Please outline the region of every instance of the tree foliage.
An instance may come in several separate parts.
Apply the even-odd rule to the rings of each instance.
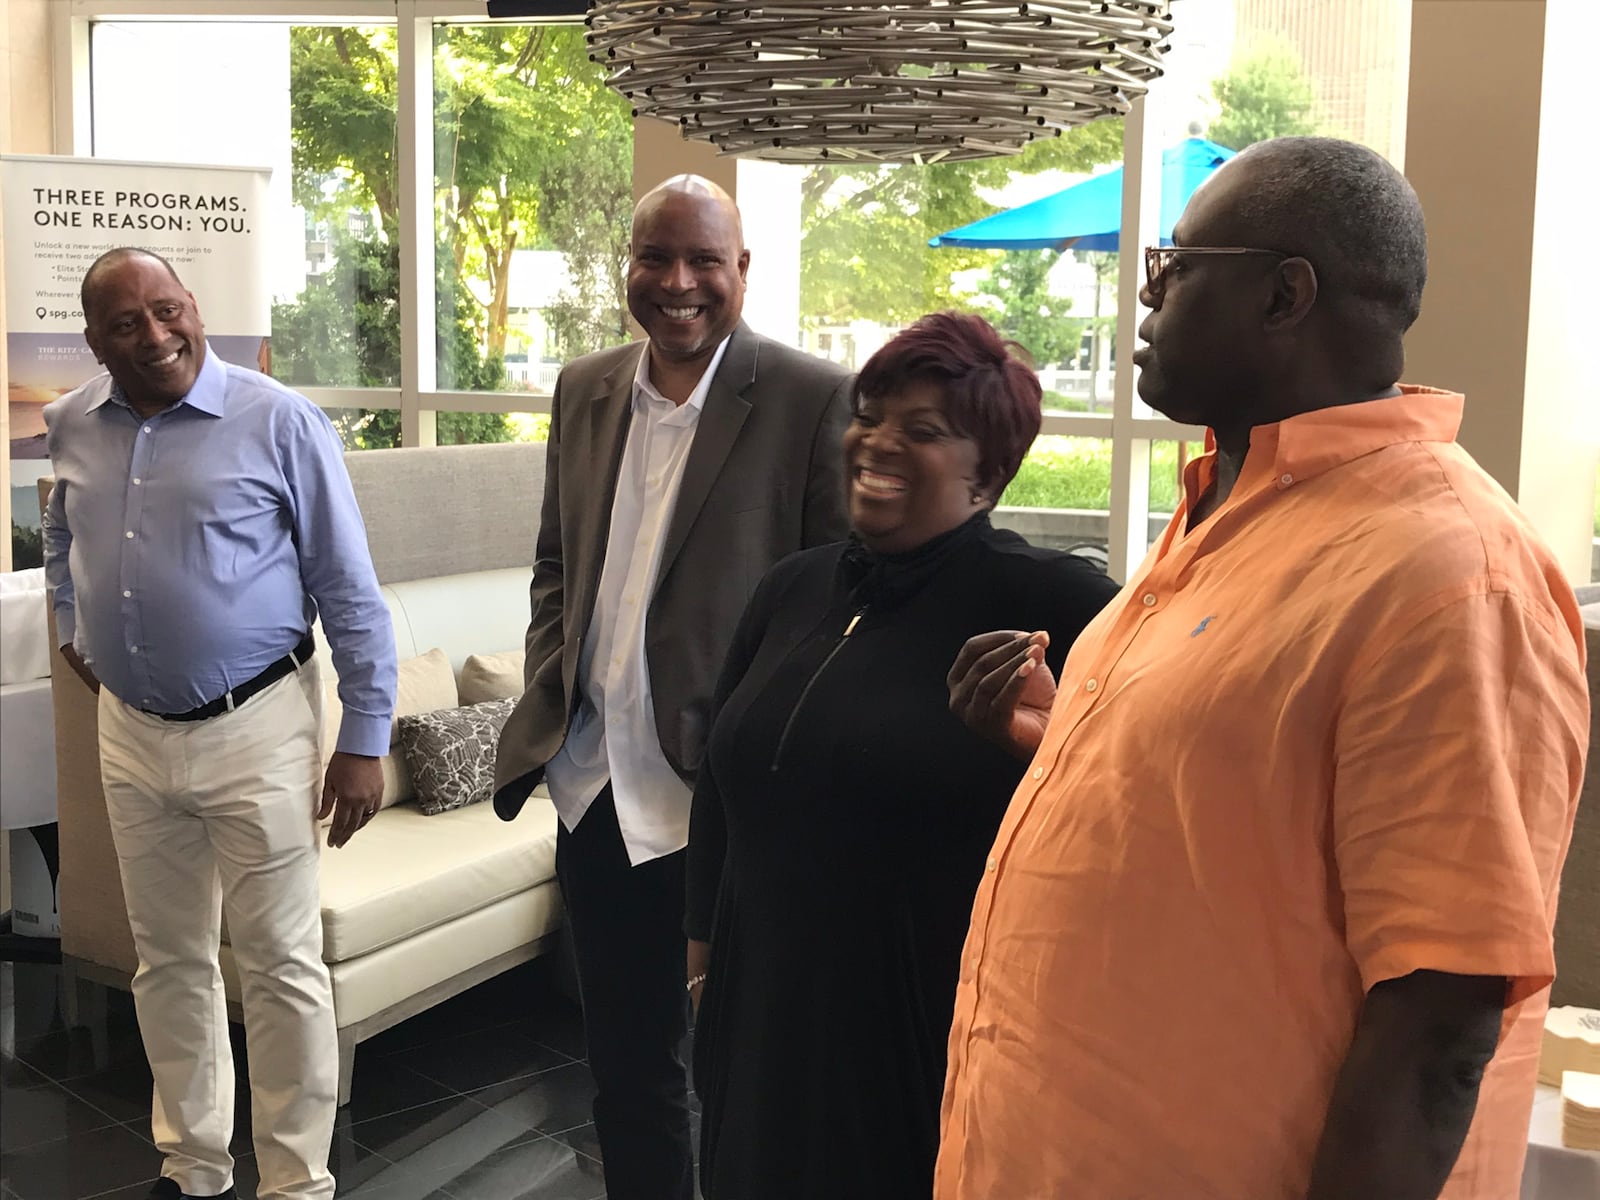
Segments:
[[[1211,122],[1207,137],[1234,151],[1273,137],[1310,135],[1319,131],[1314,112],[1316,101],[1314,91],[1297,54],[1285,44],[1267,41],[1235,59],[1228,72],[1213,82],[1212,91],[1220,106],[1218,116]]]
[[[997,207],[984,199],[979,189],[1003,187],[1014,172],[1028,174],[1049,170],[1080,172],[1121,158],[1122,121],[1107,119],[1034,144],[1018,156],[918,166],[822,166],[809,169],[802,187],[802,236],[801,310],[809,318],[825,324],[859,319],[901,325],[924,313],[957,304],[950,278],[957,272],[995,264],[997,252],[929,248],[930,237],[994,213]]]
[[[621,290],[631,198],[631,127],[627,104],[603,87],[600,71],[589,60],[577,26],[453,25],[436,28],[434,106],[436,210],[441,267],[448,267],[449,295],[440,295],[441,337],[449,314],[470,321],[486,359],[504,355],[508,330],[513,256],[518,249],[550,248],[566,254],[573,279],[563,302],[584,312],[584,320],[568,319],[563,335],[573,354],[626,339],[625,305]],[[298,201],[320,215],[371,206],[391,243],[397,240],[399,209],[396,162],[398,93],[394,34],[391,28],[296,27],[291,34],[291,116]]]
[[[399,381],[401,344],[397,244],[376,233],[364,238],[344,236],[335,241],[332,268],[322,276],[311,279],[297,302],[273,306],[273,368],[275,376],[291,386],[396,387]],[[503,360],[481,356],[471,321],[459,314],[452,278],[439,279],[439,292],[447,310],[440,316],[438,374],[441,387],[464,390],[488,390],[501,386]],[[383,448],[400,445],[400,414],[395,410],[356,409],[335,414],[335,424],[348,448]],[[436,424],[440,444],[510,440],[510,430],[504,414],[440,413]]]
[[[981,309],[976,302],[969,306],[983,313],[1003,336],[1020,344],[1029,352],[1038,367],[1073,359],[1079,349],[1087,321],[1070,318],[1071,300],[1050,293],[1048,276],[1060,258],[1060,252],[1051,250],[1006,251],[979,289],[979,296],[992,302]]]

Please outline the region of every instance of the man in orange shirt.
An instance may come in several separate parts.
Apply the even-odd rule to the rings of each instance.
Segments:
[[[1580,615],[1554,559],[1503,491],[1455,444],[1462,396],[1400,385],[1403,334],[1417,316],[1427,265],[1422,211],[1407,181],[1376,153],[1331,139],[1281,139],[1247,149],[1197,192],[1167,249],[1148,253],[1140,392],[1161,413],[1212,428],[1217,449],[1189,465],[1181,510],[1124,591],[1075,642],[1056,691],[1033,638],[1005,631],[972,641],[951,673],[953,706],[1032,763],[989,857],[961,964],[935,1190],[936,1200],[1336,1200],[1504,1200],[1517,1194],[1552,959],[1551,926],[1589,735]]]

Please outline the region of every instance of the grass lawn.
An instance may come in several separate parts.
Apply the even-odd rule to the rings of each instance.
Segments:
[[[1037,439],[1018,473],[1000,500],[1001,505],[1024,507],[1109,510],[1111,475],[1111,441],[1101,438],[1048,435]],[[1150,471],[1150,511],[1169,514],[1175,508],[1180,488],[1176,469],[1178,442],[1160,441],[1152,443]],[[1190,457],[1202,452],[1201,443],[1189,443]]]

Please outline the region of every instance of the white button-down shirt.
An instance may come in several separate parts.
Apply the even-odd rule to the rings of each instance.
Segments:
[[[686,846],[692,791],[666,761],[656,728],[645,647],[646,613],[657,582],[663,546],[704,401],[728,345],[725,338],[692,393],[680,407],[660,394],[649,379],[649,347],[641,354],[633,385],[631,418],[615,491],[606,551],[593,615],[580,652],[578,671],[581,701],[565,742],[546,768],[546,779],[558,816],[569,831],[576,827],[609,778],[612,786],[621,835],[633,866],[675,852]]]

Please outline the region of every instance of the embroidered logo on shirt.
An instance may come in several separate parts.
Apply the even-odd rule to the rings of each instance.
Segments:
[[[1193,638],[1197,637],[1204,633],[1211,622],[1216,618],[1214,614],[1204,618],[1191,632],[1190,637]]]

